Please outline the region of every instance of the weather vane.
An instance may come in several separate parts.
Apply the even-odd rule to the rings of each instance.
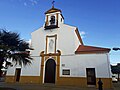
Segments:
[[[52,6],[54,9],[54,5],[55,1],[53,0],[52,2]]]

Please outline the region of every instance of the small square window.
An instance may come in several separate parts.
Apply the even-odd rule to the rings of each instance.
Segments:
[[[62,19],[61,17],[61,21],[62,23]]]
[[[68,69],[63,69],[62,74],[63,75],[70,75],[70,70]]]
[[[62,67],[65,67],[65,64],[62,64]]]

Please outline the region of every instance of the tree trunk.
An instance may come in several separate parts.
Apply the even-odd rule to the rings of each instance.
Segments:
[[[2,77],[2,73],[3,73],[1,69],[4,67],[2,66],[4,61],[3,58],[0,58],[0,77]]]
[[[1,71],[2,67],[2,63],[0,61],[0,78],[2,75],[2,69]]]

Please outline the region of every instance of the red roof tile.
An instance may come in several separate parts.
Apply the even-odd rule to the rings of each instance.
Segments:
[[[79,46],[75,52],[75,54],[82,54],[95,53],[100,53],[109,52],[111,50],[108,48],[96,47],[92,46],[80,45]]]

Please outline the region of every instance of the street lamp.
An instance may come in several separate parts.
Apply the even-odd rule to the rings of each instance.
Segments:
[[[120,64],[119,63],[115,66],[116,68],[116,72],[118,75],[118,82],[119,80],[120,68]],[[120,50],[120,48],[116,48],[116,47],[112,49],[115,51],[116,51]]]
[[[120,50],[120,48],[115,48],[117,47],[113,48],[113,50],[117,51]]]

